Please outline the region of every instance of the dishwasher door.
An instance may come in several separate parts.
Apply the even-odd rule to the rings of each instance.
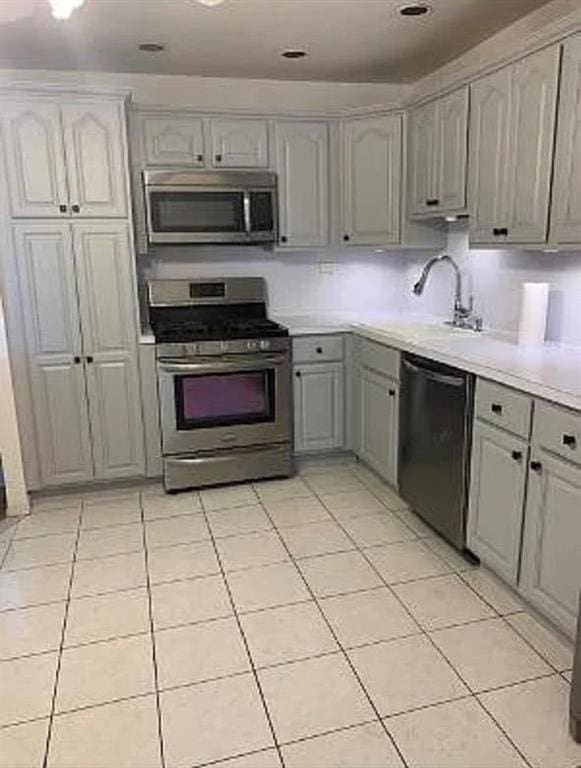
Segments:
[[[473,405],[473,376],[463,371],[412,355],[403,355],[402,374],[399,451],[399,492],[411,508],[460,551],[465,547],[465,535]]]

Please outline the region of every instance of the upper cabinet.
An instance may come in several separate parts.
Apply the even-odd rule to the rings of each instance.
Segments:
[[[541,244],[547,242],[548,232],[550,193],[560,57],[560,45],[555,45],[535,53],[476,82],[472,87],[470,149],[470,197],[471,207],[470,240],[476,244]]]
[[[2,122],[10,191],[11,209],[14,217],[126,217],[128,208],[126,181],[125,136],[122,105],[114,102],[97,102],[81,100],[60,105],[38,100],[16,100],[4,104]]]
[[[155,116],[148,116],[143,123],[143,137],[145,160],[148,165],[170,165],[174,164],[189,165],[196,167],[204,167],[207,159],[205,154],[203,122],[201,118],[187,118]]]
[[[576,35],[565,42],[563,56],[562,80],[559,111],[556,151],[556,164],[554,180],[554,203],[551,232],[551,240],[558,244],[581,244],[581,35]]]
[[[267,168],[269,163],[268,152],[268,125],[266,120],[240,119],[213,119],[210,124],[212,155],[211,162],[214,167],[241,168]]]
[[[438,216],[462,212],[466,206],[467,131],[468,123],[468,88],[462,88],[446,96],[422,106],[410,112],[408,134],[408,210],[413,215],[425,215]]]
[[[328,126],[326,122],[304,121],[281,121],[276,123],[274,130],[274,140],[278,178],[280,242],[284,245],[299,247],[327,245],[329,238],[329,165]]]
[[[358,245],[382,245],[400,243],[402,140],[401,116],[385,116],[348,120],[343,123],[343,173],[342,242]]]

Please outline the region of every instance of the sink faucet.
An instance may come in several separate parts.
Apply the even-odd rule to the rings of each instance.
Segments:
[[[473,312],[473,297],[469,296],[469,303],[467,308],[462,304],[462,275],[459,267],[452,257],[446,254],[441,255],[431,258],[423,267],[420,277],[413,287],[413,291],[415,295],[420,296],[423,292],[429,275],[433,266],[437,263],[446,261],[451,264],[455,272],[455,287],[453,317],[450,324],[456,327],[478,331],[482,331],[482,318]]]

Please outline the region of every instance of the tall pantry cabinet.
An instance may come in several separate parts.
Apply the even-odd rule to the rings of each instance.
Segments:
[[[144,471],[144,447],[137,353],[137,312],[135,271],[129,213],[125,119],[123,102],[111,99],[55,99],[16,96],[3,104],[2,128],[20,306],[23,321],[35,438],[41,487],[141,475]]]

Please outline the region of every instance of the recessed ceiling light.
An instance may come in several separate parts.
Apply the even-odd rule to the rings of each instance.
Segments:
[[[142,43],[138,46],[141,51],[156,53],[162,52],[165,50],[165,46],[163,44],[153,43]]]
[[[281,55],[283,58],[290,59],[298,59],[306,57],[307,54],[305,50],[301,49],[289,49],[282,52]]]
[[[427,15],[432,11],[432,7],[428,4],[423,2],[411,2],[401,6],[398,9],[401,16],[408,17],[417,17]]]

